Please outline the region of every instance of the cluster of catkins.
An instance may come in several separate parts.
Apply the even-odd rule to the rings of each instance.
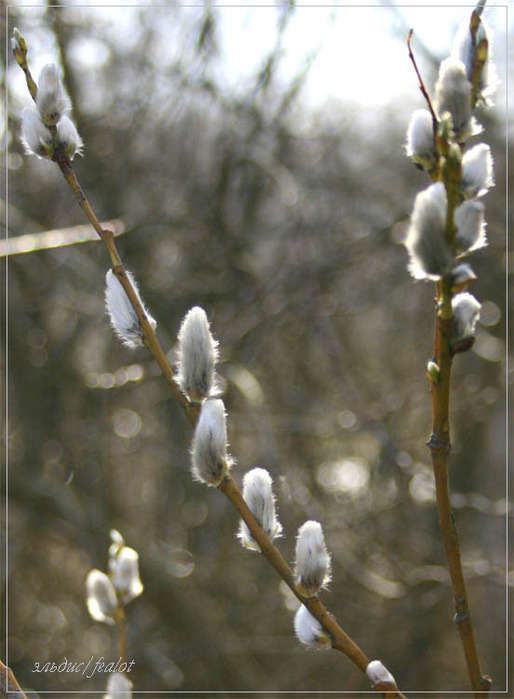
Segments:
[[[195,306],[185,316],[178,334],[177,361],[178,371],[176,377],[178,384],[191,401],[201,405],[191,447],[191,468],[194,479],[212,487],[219,486],[234,462],[228,451],[226,412],[222,399],[218,397],[216,381],[216,366],[218,359],[218,343],[213,337],[205,310]],[[315,521],[307,521],[299,528],[296,544],[295,578],[298,591],[307,597],[313,597],[330,582],[331,562],[321,525]],[[244,475],[242,493],[247,506],[270,541],[282,535],[282,527],[277,516],[271,476],[265,468],[255,467]],[[108,272],[106,279],[106,305],[114,330],[124,344],[134,347],[142,344],[142,335],[138,319],[122,286],[112,272]],[[300,642],[311,648],[331,648],[331,639],[318,621],[302,603],[295,614],[294,629]],[[374,685],[395,686],[394,679],[380,661],[376,660],[368,664],[367,675]],[[246,523],[241,519],[237,535],[244,547],[257,552],[261,550]]]
[[[89,571],[86,582],[86,595],[88,611],[94,620],[112,625],[116,623],[123,623],[125,606],[143,592],[143,587],[139,573],[139,557],[137,551],[125,545],[124,539],[118,531],[113,529],[110,533],[111,543],[109,549],[108,574],[96,569]],[[103,699],[130,699],[132,684],[124,672],[112,672],[108,682],[107,693]]]
[[[441,63],[433,101],[433,115],[426,109],[415,110],[408,128],[406,151],[415,163],[430,175],[433,184],[417,195],[405,242],[409,257],[408,269],[414,278],[438,281],[445,279],[450,281],[454,319],[452,347],[472,338],[481,304],[468,292],[463,291],[476,277],[471,267],[463,258],[487,244],[485,229],[484,206],[480,199],[493,184],[493,160],[489,146],[483,143],[467,148],[468,139],[482,131],[473,114],[476,103],[486,103],[497,85],[496,73],[490,59],[490,30],[475,10],[471,22],[464,22],[455,36],[450,56]],[[451,199],[450,217],[448,203]]]
[[[26,107],[21,114],[21,139],[27,153],[36,155],[40,158],[52,159],[57,148],[61,148],[68,158],[73,159],[77,154],[81,155],[83,143],[75,125],[69,115],[71,108],[71,101],[64,88],[56,64],[47,64],[40,73],[35,100],[36,109]],[[23,38],[18,29],[14,29],[11,41],[13,52],[26,51]]]

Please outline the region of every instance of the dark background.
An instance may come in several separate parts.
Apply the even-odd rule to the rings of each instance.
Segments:
[[[437,522],[428,449],[430,406],[425,366],[432,352],[433,285],[413,282],[406,270],[406,251],[400,243],[415,195],[428,181],[404,156],[403,143],[411,109],[393,101],[377,112],[375,129],[360,117],[358,107],[332,102],[329,109],[309,109],[301,91],[310,61],[285,85],[279,76],[281,27],[287,27],[288,13],[276,7],[276,47],[262,56],[260,68],[235,95],[217,81],[220,9],[187,14],[172,6],[137,9],[138,35],[113,37],[89,8],[9,9],[9,30],[18,25],[32,47],[58,45],[75,119],[87,147],[75,169],[100,219],[122,217],[130,231],[119,239],[119,249],[158,325],[158,336],[172,362],[180,320],[194,304],[205,308],[221,348],[220,366],[237,481],[250,466],[263,465],[272,474],[285,536],[278,546],[292,562],[296,530],[307,518],[321,521],[333,559],[333,581],[322,600],[369,657],[382,659],[404,692],[466,690],[468,685]],[[103,283],[109,261],[100,241],[10,257],[8,269],[8,477],[8,658],[21,686],[36,691],[105,691],[106,678],[32,673],[35,662],[119,657],[111,628],[90,619],[85,604],[85,579],[90,568],[106,569],[109,529],[116,527],[140,554],[144,594],[128,607],[128,657],[136,662],[131,678],[137,691],[368,691],[369,682],[342,654],[303,650],[293,635],[294,600],[265,561],[242,549],[235,538],[238,517],[221,495],[192,482],[189,471],[190,427],[146,350],[129,351],[114,339],[104,312]],[[494,109],[478,114],[495,159],[496,186],[486,197],[489,246],[472,257],[478,279],[470,289],[485,306],[474,349],[454,361],[451,474],[455,511],[480,657],[497,690],[506,689],[506,326],[505,115]],[[18,138],[21,101],[14,90],[8,104],[9,237],[84,223],[81,212],[55,165],[24,156]],[[88,70],[77,58],[77,46],[87,39],[105,52],[103,61]],[[180,58],[165,53],[160,36],[166,26],[181,46]],[[430,86],[440,59],[424,47],[422,66]],[[9,55],[8,81],[19,70]]]

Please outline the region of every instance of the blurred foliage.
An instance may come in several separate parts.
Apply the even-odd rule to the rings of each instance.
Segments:
[[[288,85],[278,77],[282,35],[291,10],[276,9],[276,46],[235,96],[219,80],[219,11],[169,7],[133,8],[137,20],[121,34],[83,8],[9,8],[10,29],[17,24],[33,46],[57,47],[86,151],[75,169],[100,218],[123,218],[131,230],[118,243],[126,265],[135,275],[172,361],[179,322],[193,304],[205,308],[221,345],[221,367],[237,479],[251,466],[263,465],[273,474],[285,536],[280,545],[287,559],[293,559],[295,531],[308,518],[321,521],[333,559],[333,584],[324,596],[327,606],[370,657],[382,659],[405,690],[463,690],[467,682],[438,529],[426,438],[431,424],[425,366],[432,348],[433,288],[409,279],[401,239],[415,193],[428,183],[406,158],[402,146],[409,113],[395,105],[378,112],[372,127],[343,104],[317,113],[305,107],[301,90],[309,60]],[[292,634],[293,599],[260,557],[242,550],[235,539],[238,518],[223,498],[191,481],[188,470],[189,427],[146,351],[129,352],[114,339],[104,315],[102,286],[108,259],[99,241],[10,257],[8,270],[9,544],[9,663],[24,689],[103,691],[107,678],[32,673],[34,662],[118,655],[110,630],[87,616],[84,581],[90,568],[105,568],[110,528],[116,527],[140,554],[145,593],[128,608],[128,656],[136,661],[132,677],[136,690],[368,691],[368,681],[340,653],[303,651]],[[486,199],[490,245],[476,255],[474,293],[485,306],[474,350],[456,358],[454,367],[452,485],[479,651],[496,690],[506,687],[505,377],[505,127],[493,110],[480,115],[495,157],[496,186]],[[83,224],[81,213],[54,165],[23,156],[18,139],[20,98],[9,92],[9,236]]]

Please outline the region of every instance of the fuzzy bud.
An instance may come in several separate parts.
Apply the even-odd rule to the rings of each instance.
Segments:
[[[417,279],[426,279],[439,280],[449,269],[453,261],[453,255],[446,239],[446,214],[447,202],[446,193],[443,183],[437,182],[418,194],[415,200],[414,208],[405,242],[410,258],[408,268],[412,276]]]
[[[192,472],[195,479],[215,487],[220,484],[230,466],[229,457],[227,453],[227,434],[225,408],[222,399],[209,399],[203,404],[195,431],[191,448],[192,466]]]
[[[440,380],[440,368],[438,364],[432,360],[427,361],[427,374],[430,379],[436,383]]]
[[[125,542],[120,532],[114,529],[113,528],[110,532],[111,543],[109,547],[108,570],[109,574],[112,576],[116,562],[116,558],[120,550],[125,546]]]
[[[488,145],[482,143],[475,146],[464,154],[462,162],[462,174],[461,187],[464,198],[469,199],[475,197],[479,197],[486,193],[490,187],[494,186],[493,169],[493,160],[490,148]]]
[[[107,694],[103,694],[103,699],[132,699],[132,683],[123,673],[114,673],[110,675],[107,684]]]
[[[63,116],[60,120],[57,126],[57,141],[59,145],[63,147],[66,155],[72,160],[77,155],[82,155],[83,142],[72,120],[68,116]]]
[[[406,152],[409,157],[427,171],[432,170],[436,164],[437,160],[437,154],[435,145],[432,116],[427,110],[423,109],[419,109],[413,112],[408,128],[407,133]]]
[[[461,24],[456,33],[452,44],[451,55],[456,59],[461,61],[465,67],[467,77],[471,81],[473,76],[474,64],[477,59],[483,63],[478,84],[481,99],[487,100],[495,91],[498,85],[498,77],[495,65],[491,62],[492,52],[492,34],[485,19],[479,18],[474,40],[468,18]],[[486,54],[482,59],[480,47],[487,46]]]
[[[268,537],[272,540],[281,535],[282,527],[276,516],[275,499],[272,489],[272,479],[267,470],[260,468],[254,468],[247,473],[243,480],[243,497],[250,510]],[[259,545],[253,538],[245,522],[241,520],[238,535],[243,546],[251,550],[260,551]]]
[[[27,47],[26,42],[19,29],[15,27],[12,34],[11,41],[11,47],[14,54],[16,60],[19,65],[23,66],[26,61]]]
[[[477,279],[476,275],[470,265],[466,263],[460,263],[451,271],[451,290],[453,294],[465,288],[468,284]]]
[[[454,318],[452,336],[452,345],[474,337],[476,324],[480,315],[481,304],[473,295],[467,292],[463,292],[454,296],[452,300],[452,309],[454,314]]]
[[[47,125],[56,125],[62,117],[70,111],[71,105],[69,98],[65,92],[57,68],[54,64],[47,64],[42,70],[40,75],[37,93],[36,104],[41,120]]]
[[[294,620],[294,627],[296,635],[300,642],[308,647],[320,649],[327,649],[331,647],[331,642],[330,638],[320,623],[309,611],[306,607],[302,604],[297,611]]]
[[[466,253],[479,249],[487,245],[487,240],[485,230],[486,226],[484,216],[484,205],[480,202],[474,200],[465,202],[455,209],[454,220],[457,230],[457,234],[455,239],[456,249],[459,254]]]
[[[383,689],[389,688],[393,689],[397,688],[396,682],[393,676],[382,663],[381,661],[375,660],[369,663],[366,669],[366,673],[373,686]]]
[[[94,569],[88,573],[86,584],[87,592],[87,605],[89,612],[93,619],[110,624],[114,624],[114,618],[118,605],[115,590],[109,577],[104,573],[98,570]]]
[[[140,595],[143,591],[143,587],[139,573],[139,555],[135,550],[129,547],[124,546],[118,550],[115,557],[112,572],[114,588],[121,603],[125,605]]]
[[[33,154],[40,158],[52,158],[54,152],[53,141],[53,136],[49,129],[44,125],[35,111],[29,108],[25,108],[22,112],[21,117],[21,140],[27,154]]]
[[[296,546],[296,564],[295,571],[298,589],[304,594],[311,596],[315,595],[321,587],[326,586],[330,580],[330,557],[327,550],[321,525],[314,521],[307,521],[299,528]]]
[[[472,87],[467,76],[464,64],[460,61],[450,56],[441,63],[438,79],[435,86],[435,95],[434,102],[437,113],[440,117],[447,112],[451,114],[454,133],[458,142],[462,142],[478,131],[472,115],[471,93]]]
[[[26,50],[26,45],[25,40],[20,31],[17,27],[13,27],[11,42],[13,50],[15,48],[23,50]]]
[[[177,379],[182,389],[186,393],[194,400],[200,400],[209,396],[213,390],[214,384],[215,366],[218,356],[217,344],[211,333],[208,320],[204,310],[199,307],[194,307],[188,312],[183,321],[178,336],[178,374]]]
[[[105,305],[114,331],[121,341],[128,347],[133,348],[143,345],[143,332],[137,315],[121,283],[113,272],[109,270],[106,275]],[[148,321],[154,330],[156,326],[156,321],[150,316],[141,300],[136,284],[130,272],[127,271],[126,274],[131,283],[142,306]]]

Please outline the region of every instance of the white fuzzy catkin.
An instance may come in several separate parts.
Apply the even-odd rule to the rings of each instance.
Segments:
[[[214,388],[215,367],[218,357],[217,343],[212,336],[205,311],[199,307],[194,307],[186,315],[179,330],[178,339],[178,372],[177,379],[183,391],[195,400],[200,400],[209,396]]]
[[[452,269],[451,275],[452,291],[453,292],[459,291],[477,278],[476,275],[470,265],[466,263],[460,263]]]
[[[57,124],[57,138],[58,144],[62,146],[67,156],[72,160],[77,155],[82,155],[83,142],[72,120],[67,116],[63,116]]]
[[[296,635],[300,642],[308,647],[321,649],[330,647],[331,643],[330,638],[323,628],[319,621],[311,614],[305,605],[302,604],[296,612],[294,620],[294,627]]]
[[[123,537],[119,531],[112,529],[110,532],[111,543],[109,547],[108,569],[109,575],[112,576],[116,562],[116,558],[118,554],[121,549],[125,544]]]
[[[474,336],[476,324],[480,315],[481,304],[473,295],[467,292],[462,292],[454,296],[452,300],[452,309],[454,314],[454,318],[452,334],[452,343],[459,342]]]
[[[86,584],[87,598],[87,605],[89,612],[93,619],[110,624],[114,624],[114,616],[118,607],[118,603],[113,585],[110,578],[104,573],[98,570],[94,569],[88,573]]]
[[[303,593],[310,596],[314,595],[330,581],[330,557],[326,547],[322,528],[320,523],[313,521],[306,521],[299,529],[296,544],[296,558],[295,571],[298,589]]]
[[[432,117],[429,111],[425,109],[418,109],[413,112],[409,124],[407,132],[406,151],[407,155],[426,170],[431,170],[437,162],[437,156],[435,144]]]
[[[464,197],[467,199],[481,196],[487,192],[490,187],[494,186],[493,167],[493,160],[490,148],[488,145],[482,143],[477,145],[465,152],[462,161],[462,170],[461,189]]]
[[[103,694],[103,699],[132,699],[132,683],[123,673],[114,673],[110,675],[107,684],[107,694]]]
[[[36,99],[36,106],[42,121],[47,125],[56,125],[62,117],[70,111],[71,104],[62,84],[57,67],[53,64],[47,64],[43,69],[40,74]]]
[[[276,516],[275,499],[272,489],[272,479],[268,471],[260,467],[256,467],[245,474],[243,481],[243,497],[250,510],[257,520],[268,537],[272,540],[281,535],[282,527]],[[260,551],[259,545],[253,538],[245,522],[241,520],[238,535],[243,546],[251,550]]]
[[[111,269],[106,273],[106,282],[105,299],[106,309],[109,315],[112,327],[116,334],[123,343],[130,348],[134,348],[143,344],[143,332],[137,315],[122,285]],[[156,321],[150,316],[143,303],[140,296],[135,282],[130,272],[125,272],[131,282],[149,323],[154,330],[156,326]]]
[[[199,419],[195,430],[191,449],[192,471],[194,478],[210,486],[218,486],[222,480],[230,465],[227,449],[227,433],[225,408],[222,399],[208,399],[202,406]]]
[[[453,261],[453,255],[446,239],[446,216],[447,200],[446,193],[443,183],[437,182],[418,194],[415,200],[413,213],[404,244],[407,249],[410,258],[408,268],[412,276],[417,279],[426,279],[439,280],[449,269]]]
[[[454,214],[454,220],[457,231],[455,242],[456,248],[458,253],[467,253],[481,248],[487,245],[486,231],[486,226],[484,216],[484,205],[480,202],[474,200],[465,202],[456,208]]]
[[[40,158],[51,158],[53,154],[53,136],[49,129],[43,124],[38,115],[33,109],[26,108],[22,111],[21,118],[21,141],[27,154],[33,154]]]
[[[114,587],[118,598],[124,606],[140,595],[143,591],[143,586],[140,578],[139,569],[139,555],[135,550],[129,547],[122,546],[115,556],[112,573]]]
[[[380,660],[374,660],[369,663],[366,669],[366,673],[373,686],[384,684],[389,685],[393,688],[396,688],[396,682],[392,674],[387,669]]]
[[[462,142],[478,131],[472,116],[471,93],[472,86],[468,79],[463,62],[451,56],[441,62],[438,79],[435,86],[434,106],[440,118],[445,112],[449,112],[452,118],[453,128],[458,142]]]

